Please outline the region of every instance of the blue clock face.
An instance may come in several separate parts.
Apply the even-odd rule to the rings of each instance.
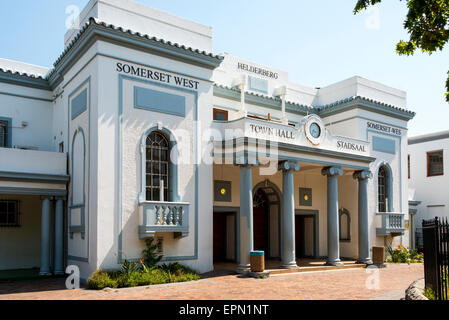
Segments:
[[[321,134],[321,130],[320,126],[316,123],[312,123],[310,127],[310,133],[315,139],[319,138]]]

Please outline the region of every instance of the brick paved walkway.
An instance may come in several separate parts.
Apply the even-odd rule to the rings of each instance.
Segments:
[[[310,300],[371,299],[399,299],[404,297],[404,292],[412,282],[423,277],[423,265],[396,265],[390,264],[384,269],[379,269],[378,278],[379,288],[370,290],[367,286],[376,286],[375,273],[362,269],[354,269],[281,275],[276,275],[266,279],[243,278],[237,275],[216,275],[212,277],[207,277],[195,282],[136,288],[103,291],[75,290],[65,290],[64,285],[64,280],[57,279],[23,283],[6,283],[0,284],[0,299],[32,299],[57,300],[80,299],[84,300],[103,299],[142,299],[167,300],[171,299],[206,300]]]

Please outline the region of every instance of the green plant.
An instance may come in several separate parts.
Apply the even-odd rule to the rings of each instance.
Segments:
[[[145,264],[148,268],[152,268],[156,266],[161,260],[163,256],[158,254],[157,251],[158,251],[158,247],[157,243],[153,243],[154,239],[148,239],[144,242],[146,243],[146,247],[143,251],[143,259],[141,260],[141,264]]]
[[[140,262],[141,269],[138,264],[125,260],[120,271],[106,271],[98,270],[89,278],[88,285],[89,289],[100,290],[107,287],[114,288],[122,288],[151,285],[180,282],[199,280],[200,276],[196,271],[177,263],[169,264],[158,267],[156,266],[151,268]]]
[[[393,249],[390,245],[387,249],[389,256],[389,257],[388,261],[394,263],[422,263],[424,259],[424,255],[416,250],[412,250],[401,245],[399,245],[397,249]]]
[[[436,300],[435,294],[434,293],[432,289],[430,288],[426,288],[423,293],[424,296],[430,300]]]
[[[101,290],[108,287],[111,288],[117,288],[118,284],[116,280],[111,279],[109,272],[98,270],[88,279],[88,288],[94,290]]]
[[[140,270],[140,265],[137,263],[129,261],[126,258],[123,263],[121,265],[121,269],[123,274],[127,274],[128,275]]]

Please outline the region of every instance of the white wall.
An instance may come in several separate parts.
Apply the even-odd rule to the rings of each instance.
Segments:
[[[212,52],[212,28],[208,26],[203,25],[163,12],[133,1],[125,0],[91,0],[82,11],[80,15],[80,25],[83,26],[91,16],[97,18],[101,21],[136,32],[183,45],[203,51]],[[75,29],[70,29],[65,36],[65,47],[79,31]]]
[[[408,154],[410,154],[411,169],[410,173],[411,177],[409,181],[409,188],[414,190],[415,194],[413,200],[423,202],[417,207],[418,211],[415,217],[415,228],[421,228],[423,219],[427,220],[435,218],[436,216],[449,218],[449,199],[447,195],[447,187],[449,184],[449,139],[442,139],[432,141],[408,145]],[[444,176],[427,177],[427,152],[438,151],[443,149],[443,156]]]
[[[12,118],[12,147],[29,147],[44,151],[57,151],[54,147],[52,133],[52,93],[48,91],[30,88],[14,85],[4,83],[0,83],[0,117]],[[26,122],[27,126],[23,127],[21,122]]]

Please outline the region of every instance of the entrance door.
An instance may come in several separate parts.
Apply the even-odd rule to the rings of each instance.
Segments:
[[[295,246],[296,258],[300,258],[304,257],[304,220],[303,216],[296,215],[295,218]]]
[[[254,238],[254,250],[260,250],[265,251],[265,255],[268,256],[268,247],[269,249],[268,234],[269,230],[268,223],[268,212],[266,208],[254,208],[253,211]]]
[[[315,253],[314,251],[315,243],[314,216],[310,215],[295,215],[295,244],[296,258],[314,257]]]
[[[220,213],[214,213],[213,218],[213,258],[214,262],[222,262],[226,260],[226,214]]]

